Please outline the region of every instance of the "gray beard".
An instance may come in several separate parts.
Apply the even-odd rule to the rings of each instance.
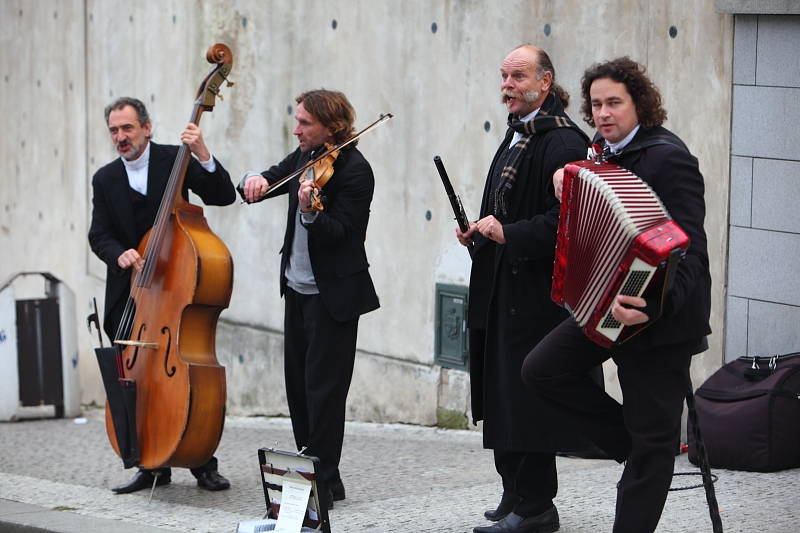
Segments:
[[[522,95],[526,102],[531,103],[535,102],[539,97],[539,93],[536,91],[529,91],[531,92],[525,93]]]
[[[528,91],[530,92],[520,94],[526,102],[531,103],[535,102],[539,97],[539,93],[536,91]],[[503,93],[502,96],[502,101],[506,105],[508,96]]]

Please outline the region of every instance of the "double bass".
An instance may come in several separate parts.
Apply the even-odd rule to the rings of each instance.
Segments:
[[[191,153],[186,144],[180,147],[153,227],[137,247],[145,266],[132,277],[130,296],[115,339],[119,380],[128,404],[127,435],[120,433],[119,423],[115,429],[110,408],[106,410],[106,426],[111,445],[128,466],[138,465],[147,469],[166,467],[197,467],[208,461],[218,446],[224,427],[226,392],[225,370],[217,361],[215,351],[216,328],[219,315],[229,304],[233,286],[233,260],[225,244],[209,229],[201,207],[186,202],[181,193]],[[221,43],[208,48],[207,60],[215,66],[200,85],[190,121],[198,125],[202,114],[213,109],[215,98],[231,70],[233,59],[230,49]]]

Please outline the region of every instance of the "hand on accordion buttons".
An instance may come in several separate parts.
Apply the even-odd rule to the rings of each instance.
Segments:
[[[646,301],[642,298],[632,296],[618,295],[615,300],[612,310],[612,316],[619,322],[627,326],[635,325],[647,322],[650,318],[641,310],[647,306]]]

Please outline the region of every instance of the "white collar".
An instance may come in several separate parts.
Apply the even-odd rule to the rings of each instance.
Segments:
[[[147,168],[149,163],[150,149],[150,143],[148,139],[145,149],[137,159],[130,161],[126,159],[121,157],[123,163],[126,169],[132,171],[136,171],[141,170]]]
[[[522,133],[515,131],[511,141],[509,145],[509,149],[514,147],[517,142],[522,138]],[[540,107],[524,117],[519,120],[522,122],[528,122],[534,119],[536,115],[541,108]]]
[[[621,151],[624,147],[628,145],[640,128],[639,123],[624,139],[617,143],[610,143],[606,140],[606,145],[608,146],[612,153],[617,153]]]
[[[534,118],[538,112],[541,108],[541,107],[535,110],[526,116],[521,118],[520,121],[523,122],[528,122],[534,119]]]

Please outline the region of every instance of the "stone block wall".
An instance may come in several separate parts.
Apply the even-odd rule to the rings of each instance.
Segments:
[[[731,166],[729,250],[725,355],[726,362],[742,356],[768,356],[800,351],[800,280],[797,264],[800,254],[800,214],[797,209],[800,196],[800,62],[800,14],[760,14],[742,13],[735,16]],[[760,7],[767,13],[773,13],[769,1]]]

